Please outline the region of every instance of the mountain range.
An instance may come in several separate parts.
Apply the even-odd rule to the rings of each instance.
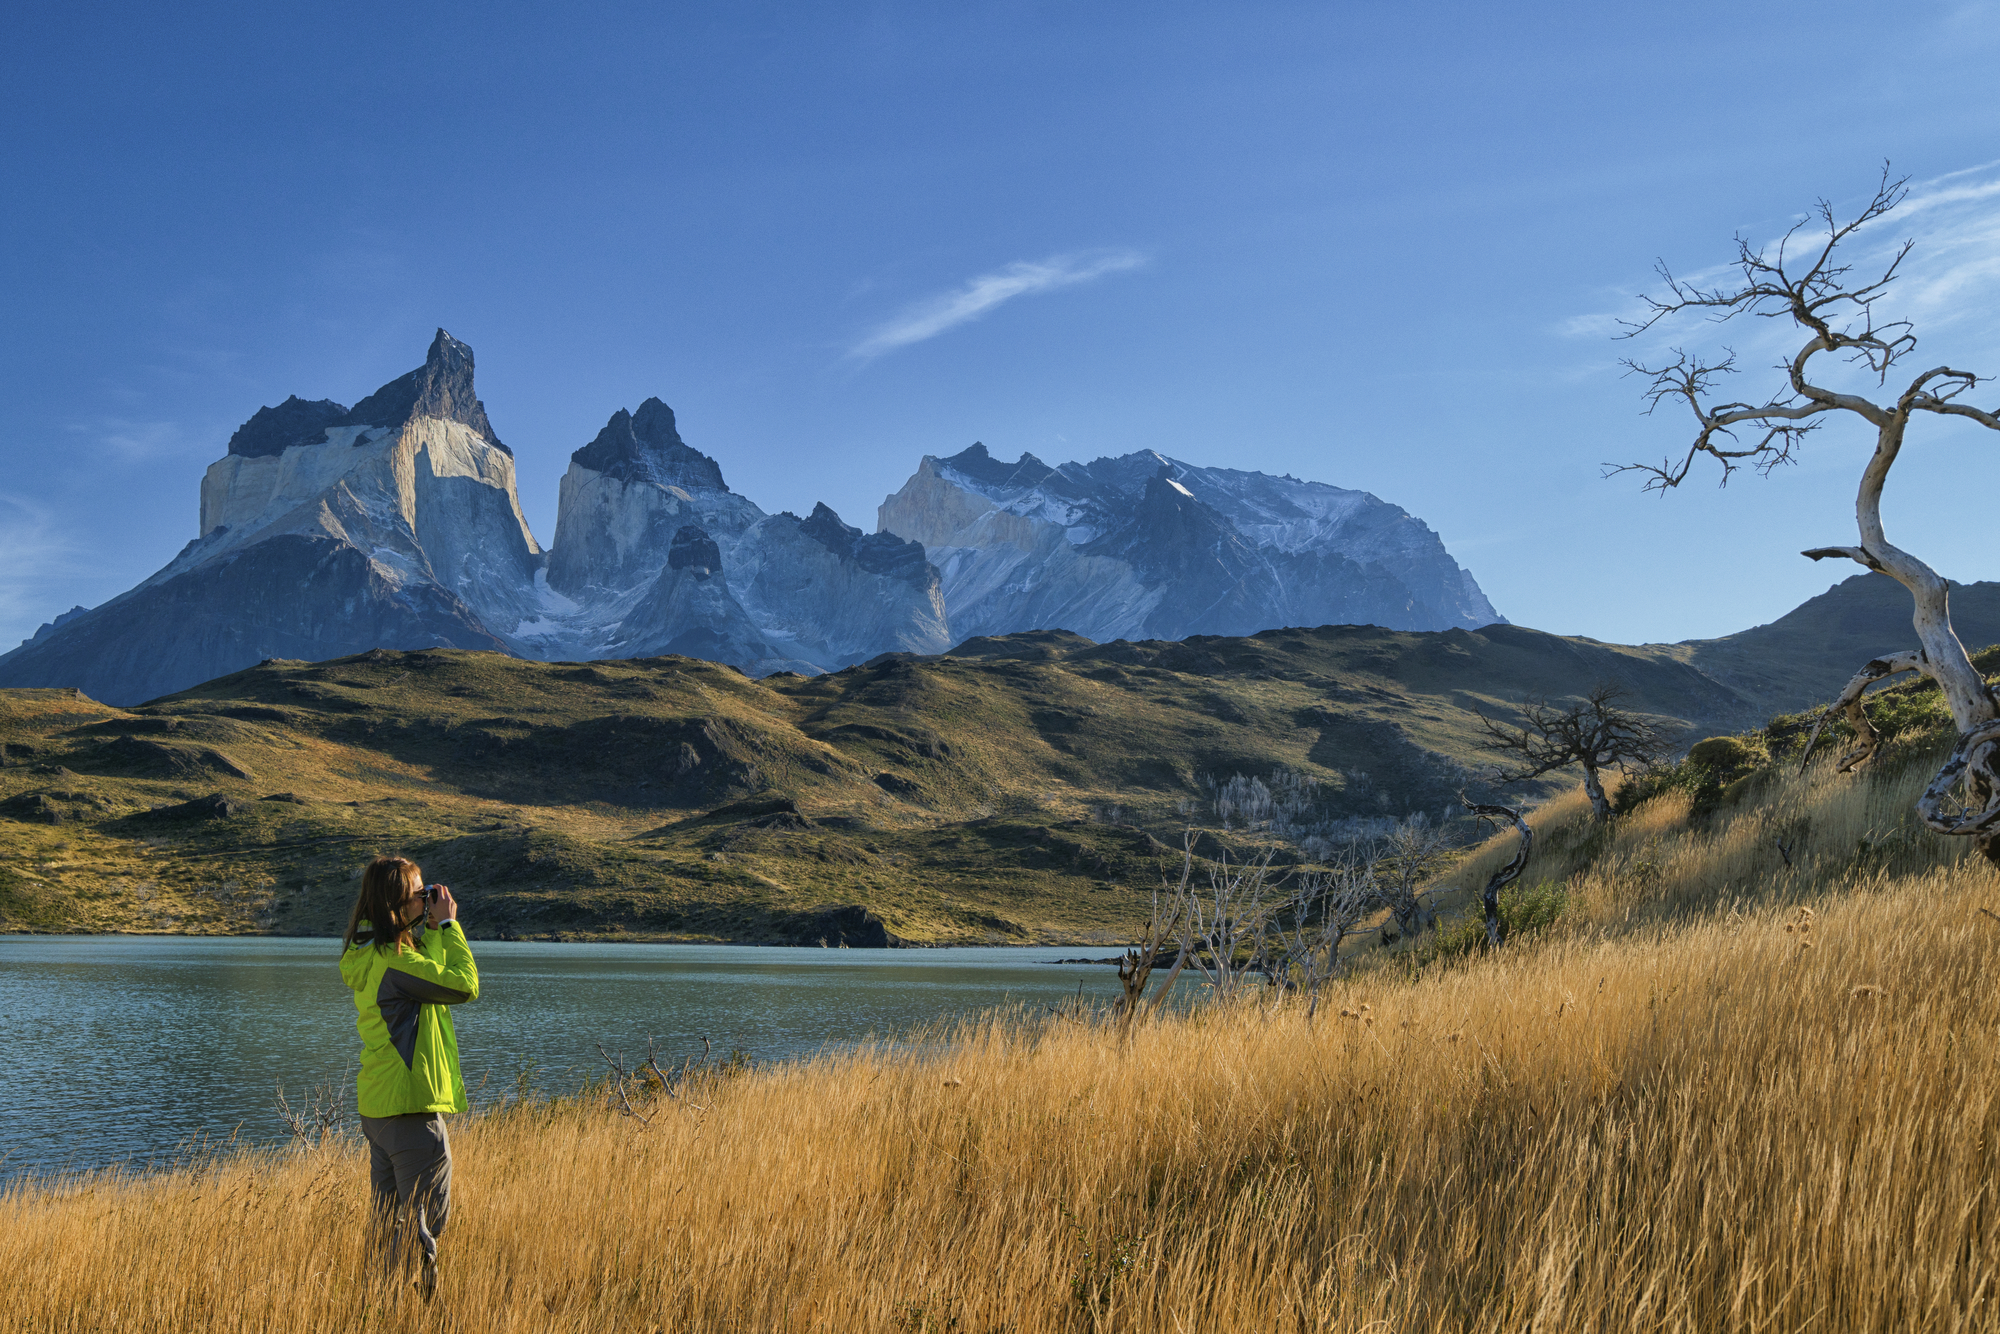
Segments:
[[[293,397],[252,414],[202,480],[199,535],[156,574],[98,607],[65,612],[0,660],[0,686],[72,686],[113,705],[141,702],[268,660],[324,660],[377,647],[487,649],[544,662],[684,655],[730,664],[753,676],[832,671],[888,653],[937,654],[971,637],[1060,628],[1099,642],[1247,633],[1276,626],[1366,622],[1397,630],[1472,629],[1504,620],[1421,520],[1364,492],[1248,471],[1198,467],[1151,451],[1052,467],[1027,454],[1003,464],[978,445],[948,458],[927,456],[865,534],[822,503],[806,516],[768,512],[729,488],[716,461],[683,441],[672,410],[656,397],[617,412],[569,461],[552,545],[539,545],[518,504],[513,453],[497,434],[475,389],[473,350],[439,329],[422,365],[352,405]]]

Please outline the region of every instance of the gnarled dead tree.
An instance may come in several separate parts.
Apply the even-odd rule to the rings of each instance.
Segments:
[[[1270,875],[1274,849],[1266,849],[1262,855],[1231,867],[1226,854],[1206,866],[1210,890],[1203,895],[1190,885],[1184,899],[1189,938],[1201,949],[1187,958],[1208,982],[1216,999],[1233,999],[1251,973],[1266,970],[1265,945],[1273,914],[1280,905],[1271,896],[1278,882]]]
[[[1165,882],[1154,891],[1149,919],[1140,940],[1120,957],[1117,966],[1122,995],[1117,1005],[1121,1031],[1129,1031],[1133,1018],[1145,1001],[1145,991],[1154,968],[1167,949],[1176,949],[1174,963],[1152,1000],[1151,1007],[1157,1009],[1187,963],[1192,946],[1191,889],[1194,866],[1194,837],[1191,832],[1186,840],[1186,856],[1178,885]]]
[[[1733,354],[1714,362],[1678,349],[1662,364],[1624,363],[1648,382],[1649,411],[1669,402],[1685,402],[1697,419],[1699,431],[1683,456],[1653,465],[1609,466],[1608,473],[1639,471],[1649,491],[1676,488],[1702,455],[1720,465],[1723,481],[1744,462],[1763,472],[1791,460],[1801,440],[1833,412],[1858,417],[1875,429],[1875,448],[1861,478],[1857,499],[1858,545],[1819,547],[1801,553],[1811,559],[1846,558],[1896,579],[1912,593],[1917,649],[1865,664],[1837,702],[1856,723],[1858,747],[1841,762],[1843,771],[1873,756],[1877,740],[1861,698],[1869,683],[1906,671],[1918,671],[1938,684],[1960,734],[1952,752],[1917,804],[1925,825],[1944,835],[1973,837],[1989,859],[2000,861],[2000,708],[1950,625],[1947,582],[1921,560],[1887,541],[1880,511],[1882,490],[1916,414],[1957,417],[2000,431],[2000,413],[1958,401],[1981,382],[1976,375],[1941,364],[1914,375],[1893,399],[1839,391],[1820,383],[1814,359],[1825,353],[1860,366],[1883,387],[1891,370],[1916,347],[1909,321],[1877,322],[1874,308],[1914,243],[1906,240],[1871,281],[1861,281],[1839,250],[1861,228],[1891,212],[1907,195],[1907,178],[1891,179],[1886,167],[1872,199],[1850,221],[1839,222],[1829,201],[1821,200],[1813,222],[1800,221],[1771,250],[1755,248],[1739,234],[1735,264],[1742,281],[1709,289],[1676,279],[1662,263],[1665,298],[1644,297],[1650,313],[1629,324],[1625,336],[1637,336],[1671,315],[1700,311],[1720,321],[1746,314],[1792,320],[1805,341],[1783,366],[1785,385],[1763,403],[1714,402],[1718,378],[1735,370]]]
[[[1289,904],[1290,926],[1278,925],[1274,932],[1282,954],[1288,983],[1295,974],[1296,984],[1309,998],[1306,1015],[1309,1024],[1315,1016],[1319,994],[1324,985],[1341,971],[1340,947],[1345,939],[1378,904],[1374,881],[1375,867],[1352,848],[1348,856],[1325,871],[1302,876]]]
[[[1600,775],[1605,768],[1650,764],[1665,756],[1671,745],[1671,736],[1643,718],[1615,707],[1624,692],[1616,684],[1606,683],[1595,687],[1584,699],[1563,708],[1532,699],[1522,706],[1523,726],[1511,729],[1480,715],[1487,735],[1483,747],[1513,757],[1516,763],[1493,775],[1494,783],[1516,783],[1576,764],[1584,770],[1584,786],[1597,820],[1607,820],[1612,812]]]
[[[1467,810],[1480,819],[1505,820],[1515,825],[1520,841],[1514,857],[1489,877],[1482,891],[1487,948],[1499,948],[1505,941],[1505,924],[1499,911],[1498,898],[1501,890],[1518,880],[1530,859],[1533,843],[1533,830],[1526,822],[1521,811],[1500,805],[1474,803],[1461,791],[1460,800]]]

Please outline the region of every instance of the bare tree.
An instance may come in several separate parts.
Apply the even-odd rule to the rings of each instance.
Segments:
[[[1505,924],[1499,912],[1498,897],[1501,890],[1518,879],[1525,869],[1532,851],[1533,831],[1521,811],[1501,805],[1474,803],[1461,791],[1460,800],[1467,810],[1481,819],[1506,820],[1515,825],[1520,841],[1514,857],[1489,877],[1482,891],[1487,948],[1499,948],[1505,941]]]
[[[1118,971],[1122,994],[1118,1005],[1122,1029],[1128,1029],[1132,1018],[1144,1003],[1149,1013],[1157,1011],[1192,958],[1196,944],[1198,892],[1195,883],[1196,868],[1203,863],[1195,853],[1200,831],[1190,828],[1185,831],[1183,864],[1177,881],[1169,882],[1163,875],[1161,888],[1155,891],[1150,918],[1142,940],[1119,960]],[[1159,957],[1170,941],[1177,946],[1175,960],[1148,1002],[1144,1000],[1144,990]]]
[[[1616,707],[1625,692],[1614,683],[1603,683],[1581,700],[1561,708],[1542,700],[1530,700],[1522,706],[1523,726],[1510,729],[1480,714],[1487,736],[1482,746],[1508,756],[1515,762],[1494,775],[1495,783],[1518,783],[1574,764],[1583,768],[1585,789],[1597,820],[1607,820],[1612,812],[1600,775],[1605,768],[1651,764],[1667,754],[1672,743],[1669,734],[1640,716]]]
[[[614,1105],[621,1115],[637,1120],[642,1128],[650,1125],[660,1110],[660,1097],[694,1112],[707,1113],[709,1106],[693,1102],[686,1094],[690,1086],[748,1068],[747,1054],[738,1048],[720,1067],[712,1063],[712,1042],[706,1034],[699,1038],[704,1052],[699,1059],[689,1054],[670,1077],[657,1060],[656,1039],[648,1037],[647,1057],[628,1072],[622,1052],[614,1058],[601,1043],[595,1044],[608,1069],[604,1084],[608,1105]]]
[[[1735,370],[1733,353],[1714,361],[1676,349],[1660,364],[1624,363],[1647,381],[1648,410],[1682,401],[1694,412],[1699,430],[1684,456],[1653,465],[1610,466],[1608,473],[1638,471],[1649,491],[1676,488],[1703,454],[1721,466],[1723,482],[1745,461],[1762,473],[1791,460],[1802,439],[1832,412],[1858,417],[1875,429],[1875,449],[1862,475],[1856,505],[1859,545],[1818,547],[1801,553],[1811,559],[1846,558],[1896,579],[1912,593],[1917,649],[1870,661],[1858,671],[1836,704],[1854,718],[1860,746],[1841,763],[1844,770],[1871,758],[1878,743],[1861,698],[1869,683],[1916,670],[1938,684],[1960,734],[1952,752],[1917,804],[1924,823],[1941,834],[1973,837],[1989,859],[2000,859],[2000,709],[1950,624],[1947,582],[1925,563],[1887,541],[1880,513],[1881,492],[1915,414],[1963,418],[2000,431],[2000,413],[1959,402],[1981,379],[1944,364],[1917,373],[1893,400],[1837,391],[1820,383],[1813,359],[1824,352],[1861,367],[1885,388],[1890,370],[1916,347],[1909,321],[1877,322],[1875,308],[1914,242],[1904,241],[1872,281],[1862,281],[1836,256],[1855,232],[1892,211],[1907,196],[1907,178],[1892,179],[1886,164],[1874,196],[1850,221],[1840,222],[1826,199],[1772,248],[1756,248],[1740,235],[1736,238],[1738,283],[1710,288],[1676,279],[1662,262],[1665,298],[1645,297],[1650,313],[1628,325],[1625,337],[1637,336],[1672,315],[1702,311],[1717,322],[1745,314],[1791,320],[1805,341],[1781,368],[1784,385],[1763,403],[1714,402],[1717,380]]]
[[[1164,882],[1154,892],[1149,920],[1140,940],[1119,959],[1117,967],[1122,994],[1117,1006],[1121,1030],[1128,1030],[1144,999],[1149,978],[1163,951],[1170,945],[1178,946],[1175,961],[1151,1003],[1156,1009],[1185,966],[1192,945],[1189,890],[1194,869],[1193,834],[1188,835],[1183,868],[1178,886]]]
[[[278,1115],[293,1137],[307,1145],[318,1145],[341,1136],[346,1132],[348,1118],[346,1108],[347,1090],[352,1087],[352,1079],[337,1082],[324,1082],[310,1087],[297,1107],[292,1106],[281,1079],[276,1083],[275,1104]]]
[[[1308,995],[1307,1021],[1313,1020],[1321,987],[1341,971],[1340,948],[1343,941],[1377,905],[1373,866],[1351,848],[1350,855],[1326,872],[1304,875],[1289,902],[1291,925],[1275,927],[1273,933],[1284,956],[1287,973],[1296,972],[1299,985]]]
[[[1372,859],[1371,883],[1376,902],[1389,908],[1398,936],[1413,937],[1436,926],[1436,912],[1430,901],[1428,883],[1455,858],[1457,850],[1448,833],[1420,812],[1399,822],[1382,841]]]
[[[1226,854],[1207,866],[1208,893],[1188,892],[1186,902],[1190,937],[1205,950],[1189,958],[1211,986],[1218,999],[1231,999],[1248,974],[1265,968],[1265,945],[1275,904],[1270,897],[1276,885],[1270,874],[1273,850],[1267,849],[1261,857],[1231,867]]]

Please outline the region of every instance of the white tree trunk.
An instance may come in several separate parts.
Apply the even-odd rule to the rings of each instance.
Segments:
[[[1604,789],[1597,766],[1585,762],[1584,769],[1584,788],[1591,803],[1595,819],[1600,822],[1609,820],[1611,816],[1611,807]]]
[[[1891,577],[1911,591],[1914,604],[1913,623],[1920,646],[1915,655],[1899,654],[1866,665],[1844,693],[1842,701],[1858,712],[1860,695],[1872,671],[1878,677],[1914,668],[1933,680],[1939,687],[1960,734],[1958,745],[1919,803],[1919,812],[1930,827],[1942,833],[1978,837],[1985,855],[2000,862],[2000,845],[1989,834],[2000,818],[2000,725],[2000,708],[1949,622],[1948,583],[1924,562],[1887,541],[1879,507],[1883,486],[1900,450],[1908,417],[1906,408],[1879,417],[1878,445],[1863,475],[1856,502],[1860,546],[1820,548],[1804,552],[1809,558],[1846,557]],[[1842,769],[1873,755],[1876,739],[1864,719],[1857,731],[1862,754],[1843,757]],[[1951,789],[1963,782],[1964,800],[1951,801]]]

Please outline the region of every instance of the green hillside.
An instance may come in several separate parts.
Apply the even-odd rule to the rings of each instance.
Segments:
[[[1631,649],[1505,626],[1427,634],[1348,626],[1103,647],[1057,631],[971,641],[941,658],[892,658],[825,677],[748,679],[729,667],[685,658],[546,664],[466,651],[377,652],[324,663],[272,662],[130,710],[98,705],[66,690],[0,690],[0,925],[34,930],[331,933],[342,926],[360,864],[379,851],[405,851],[460,893],[474,935],[851,943],[1110,941],[1129,933],[1188,823],[1217,828],[1217,793],[1261,787],[1272,798],[1283,859],[1306,860],[1357,821],[1446,809],[1480,755],[1477,712],[1505,718],[1526,695],[1575,695],[1608,678],[1627,684],[1630,706],[1692,731],[1740,723],[1748,706],[1666,649]],[[1224,842],[1270,841],[1236,809]]]

